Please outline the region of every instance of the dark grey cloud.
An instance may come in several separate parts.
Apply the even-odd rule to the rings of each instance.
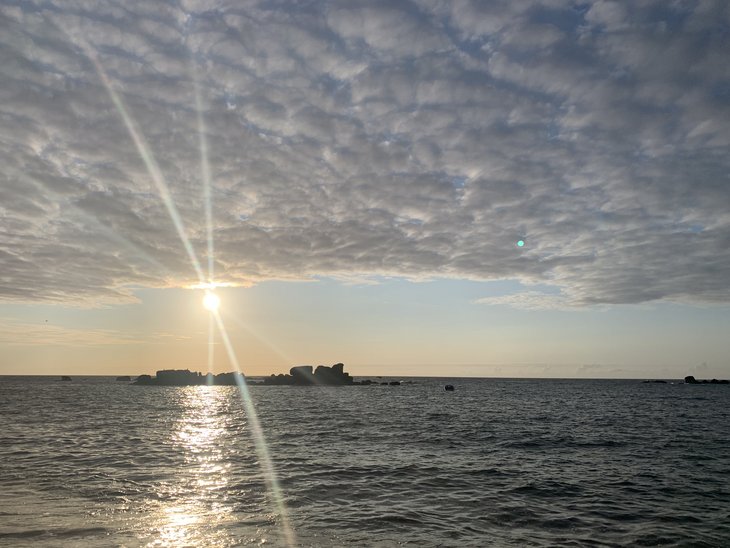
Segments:
[[[194,78],[201,92],[211,168],[217,278],[242,285],[268,279],[306,279],[317,276],[359,279],[383,275],[425,278],[513,279],[555,286],[555,293],[530,292],[499,301],[518,306],[558,307],[665,300],[727,303],[730,299],[730,62],[730,9],[726,2],[515,2],[317,2],[301,3],[197,1],[171,2],[42,2],[0,4],[0,300],[83,302],[130,300],[133,288],[192,284],[198,281],[163,202],[91,59],[97,58],[152,149],[200,261],[205,264],[206,235]]]

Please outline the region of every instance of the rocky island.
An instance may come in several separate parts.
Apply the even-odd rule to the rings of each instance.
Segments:
[[[399,381],[387,383],[379,383],[368,380],[355,381],[348,373],[344,372],[344,364],[338,363],[331,366],[320,365],[315,368],[309,365],[292,367],[289,374],[273,374],[261,381],[246,381],[250,384],[258,385],[327,386],[366,385],[384,384],[399,385]],[[242,374],[237,373],[203,374],[186,370],[161,370],[156,372],[156,376],[146,375],[140,375],[132,384],[147,386],[183,386],[216,385],[231,386],[244,379]]]
[[[188,370],[158,370],[155,376],[146,375],[140,375],[133,383],[134,385],[153,386],[187,386],[210,385],[220,385],[229,386],[236,385],[236,375],[243,376],[236,373],[222,373],[215,375],[211,373],[204,375],[199,372],[192,372]]]
[[[724,379],[722,380],[715,379],[707,380],[706,379],[700,380],[695,379],[695,377],[691,375],[686,376],[684,380],[685,384],[730,384],[730,381]]]

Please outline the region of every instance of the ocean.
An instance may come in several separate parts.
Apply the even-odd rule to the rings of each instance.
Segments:
[[[0,546],[104,547],[109,546],[285,546],[289,540],[297,546],[730,546],[730,385],[649,384],[624,380],[411,379],[399,386],[305,387],[250,386],[260,425],[260,433],[247,414],[237,387],[138,387],[106,377],[75,377],[72,382],[59,382],[59,377],[0,377]],[[272,464],[279,482],[273,483],[267,461]],[[454,384],[454,392],[444,391],[444,384]]]

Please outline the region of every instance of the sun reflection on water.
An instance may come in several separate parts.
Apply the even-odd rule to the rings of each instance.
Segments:
[[[231,466],[226,457],[226,433],[230,396],[229,392],[212,387],[192,387],[176,391],[180,399],[179,404],[182,414],[175,423],[170,434],[170,451],[179,454],[179,463],[173,468],[166,486],[167,493],[157,511],[152,513],[152,522],[149,529],[153,538],[147,546],[229,546],[237,543],[229,534],[227,525],[234,521],[233,508],[227,499]]]

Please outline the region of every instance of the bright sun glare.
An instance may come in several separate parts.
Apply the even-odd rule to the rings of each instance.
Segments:
[[[205,309],[209,311],[214,312],[219,308],[220,302],[220,298],[215,294],[211,292],[206,292],[206,293],[203,299],[203,305]]]

